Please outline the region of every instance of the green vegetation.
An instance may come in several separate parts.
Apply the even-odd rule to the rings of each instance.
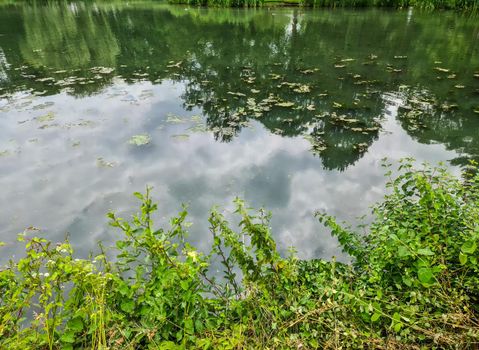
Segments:
[[[475,11],[479,8],[479,4],[474,0],[169,0],[170,3],[184,4],[204,6],[235,7],[252,7],[272,5],[276,4],[283,5],[294,5],[314,7],[328,7],[332,8],[345,7],[385,7],[402,8],[412,6],[424,9],[444,9],[467,10]]]
[[[478,306],[479,290],[478,260],[479,224],[479,175],[469,171],[460,179],[450,175],[444,167],[413,169],[411,161],[403,161],[399,168],[399,175],[389,181],[389,194],[373,210],[375,220],[357,233],[338,224],[334,218],[318,212],[317,217],[326,225],[352,259],[351,264],[320,260],[300,261],[292,254],[285,258],[279,254],[269,228],[271,215],[262,209],[253,215],[241,200],[236,200],[236,214],[240,217],[239,232],[234,231],[223,215],[213,209],[209,219],[213,240],[211,252],[205,255],[187,243],[187,212],[185,207],[166,229],[153,227],[152,216],[157,207],[152,201],[148,189],[145,195],[135,194],[141,201],[141,212],[129,222],[110,212],[111,225],[123,232],[116,244],[117,257],[110,262],[105,252],[91,259],[75,259],[70,243],[53,244],[41,238],[18,237],[26,243],[26,256],[0,270],[0,349],[71,349],[76,348],[111,349],[161,349],[194,348],[211,349],[372,348],[417,349],[421,348],[462,349],[473,348],[479,340]],[[223,266],[223,275],[212,272],[219,263]]]

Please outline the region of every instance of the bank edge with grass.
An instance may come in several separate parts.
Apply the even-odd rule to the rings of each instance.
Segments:
[[[55,244],[44,239],[19,235],[26,248],[25,256],[0,269],[0,349],[7,349],[301,349],[386,349],[474,349],[479,345],[479,277],[478,273],[479,209],[479,176],[474,165],[460,178],[451,175],[445,167],[413,166],[412,160],[404,160],[394,172],[386,163],[388,195],[373,208],[373,222],[353,230],[324,213],[315,213],[319,220],[328,227],[352,260],[351,264],[321,260],[299,260],[292,250],[289,256],[279,255],[269,224],[272,215],[264,210],[252,211],[240,199],[235,200],[236,212],[240,219],[239,226],[233,229],[221,213],[213,208],[209,221],[213,242],[210,253],[201,253],[187,242],[187,209],[183,208],[167,228],[156,228],[150,216],[158,209],[149,192],[135,194],[141,202],[140,213],[128,221],[109,213],[111,225],[119,231],[115,259],[110,260],[104,252],[90,259],[77,259],[69,242]],[[223,268],[221,275],[211,270],[213,261],[219,261]]]

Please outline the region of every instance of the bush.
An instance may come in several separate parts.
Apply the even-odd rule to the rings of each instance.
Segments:
[[[301,261],[292,252],[287,258],[279,255],[269,227],[271,215],[263,210],[254,213],[240,200],[235,200],[236,214],[241,218],[236,232],[221,214],[213,209],[209,219],[213,242],[211,252],[205,255],[187,243],[187,208],[171,219],[169,228],[156,228],[150,218],[157,208],[147,189],[146,194],[135,193],[142,203],[140,213],[127,222],[110,212],[111,225],[123,232],[116,244],[117,258],[109,261],[104,253],[90,259],[75,259],[68,241],[55,245],[41,238],[18,237],[26,244],[26,256],[0,270],[0,348],[5,349],[175,349],[188,348],[217,349],[366,348],[417,349],[421,348],[454,349],[474,348],[479,341],[478,306],[479,175],[466,171],[463,179],[454,177],[443,167],[415,169],[409,159],[399,166],[399,174],[393,178],[388,164],[388,196],[373,209],[374,219],[364,234],[338,224],[334,218],[317,212],[318,219],[328,226],[352,259],[350,264],[319,260]],[[224,268],[223,275],[212,274],[209,269],[218,259]]]

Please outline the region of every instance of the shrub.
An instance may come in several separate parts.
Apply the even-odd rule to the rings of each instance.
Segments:
[[[187,242],[187,208],[171,219],[169,228],[156,228],[151,218],[157,207],[150,197],[150,191],[135,194],[141,202],[140,213],[127,221],[110,212],[111,225],[122,232],[122,238],[116,242],[116,259],[107,259],[104,253],[90,259],[75,259],[69,241],[55,245],[42,238],[19,237],[26,245],[26,256],[4,267],[0,272],[0,349],[71,349],[76,348],[113,349],[169,349],[188,348],[217,349],[366,348],[417,349],[421,348],[464,349],[477,347],[479,335],[478,305],[479,175],[467,170],[462,179],[452,176],[443,166],[414,169],[411,159],[399,165],[399,174],[394,177],[388,164],[388,192],[383,201],[374,207],[372,224],[359,227],[358,232],[340,224],[333,218],[323,213],[316,214],[338,239],[345,252],[351,256],[352,264],[317,259],[306,261],[297,259],[292,251],[288,258],[279,255],[270,228],[271,214],[262,210],[254,212],[239,199],[235,201],[236,213],[241,219],[237,230],[233,230],[225,218],[214,209],[209,219],[213,242],[209,254],[199,252]],[[224,268],[223,274],[211,273],[212,261],[219,261]]]

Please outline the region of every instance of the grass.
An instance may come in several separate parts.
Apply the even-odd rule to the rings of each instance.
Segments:
[[[455,178],[443,167],[414,167],[411,160],[406,160],[394,171],[385,163],[389,194],[373,208],[373,222],[354,230],[338,223],[325,213],[316,213],[317,218],[328,227],[352,260],[351,264],[320,260],[298,260],[293,251],[287,256],[279,255],[270,227],[271,214],[264,210],[252,211],[239,198],[235,203],[240,226],[233,228],[219,212],[213,209],[208,220],[213,242],[209,253],[199,252],[187,242],[187,209],[183,208],[166,228],[155,227],[152,217],[157,208],[148,191],[135,194],[141,202],[139,213],[127,221],[109,213],[112,227],[121,232],[115,246],[116,258],[109,260],[104,248],[100,246],[101,253],[89,259],[77,259],[69,242],[53,243],[38,237],[18,236],[26,248],[25,256],[0,269],[0,349],[13,349],[317,349],[475,349],[479,343],[479,176],[475,165],[465,171],[463,178]],[[221,264],[223,273],[218,275],[214,262]]]

